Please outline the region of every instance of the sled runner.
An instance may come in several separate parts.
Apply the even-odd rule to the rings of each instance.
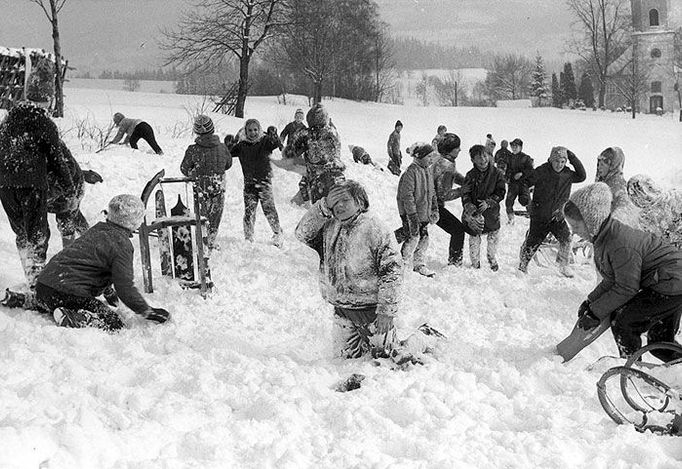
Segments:
[[[564,362],[568,362],[578,354],[583,349],[599,338],[606,330],[610,328],[610,320],[607,318],[602,320],[600,324],[592,329],[586,330],[580,328],[577,322],[568,336],[557,345],[556,350],[558,354],[562,357]]]

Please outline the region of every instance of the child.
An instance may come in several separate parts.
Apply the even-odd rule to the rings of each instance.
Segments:
[[[294,143],[296,140],[296,134],[307,129],[306,125],[303,123],[304,117],[304,111],[300,108],[295,111],[294,120],[286,125],[279,136],[280,142],[280,149],[281,151],[283,146],[282,158],[294,158],[296,155]],[[286,141],[286,145],[282,144]]]
[[[444,125],[439,125],[437,129],[437,133],[433,139],[432,140],[431,144],[434,149],[438,149],[438,143],[442,140],[444,136],[447,132],[447,127]]]
[[[629,357],[642,346],[641,334],[646,332],[649,344],[659,342],[675,342],[675,337],[679,329],[682,312],[682,252],[665,241],[653,235],[626,225],[615,218],[611,212],[613,195],[607,184],[598,182],[576,191],[565,205],[564,214],[574,233],[593,244],[595,265],[602,278],[601,282],[586,298],[579,308],[579,327],[585,330],[595,328],[605,317],[610,319],[612,332],[621,357]],[[651,353],[661,360],[667,362],[682,358],[682,353],[666,350],[655,350]]]
[[[505,187],[504,176],[492,163],[483,145],[473,145],[469,151],[471,160],[474,166],[466,175],[462,187],[462,201],[465,216],[472,218],[482,215],[483,219],[483,225],[478,235],[469,236],[471,264],[473,268],[480,268],[480,256],[481,234],[487,234],[487,257],[492,271],[497,271],[499,267],[496,259],[496,255],[500,225],[500,201],[504,199],[505,193]]]
[[[432,173],[427,169],[438,155],[431,145],[422,142],[413,144],[407,152],[413,156],[414,160],[401,176],[398,184],[397,201],[399,213],[403,226],[403,232],[407,237],[401,249],[401,253],[404,261],[408,261],[413,258],[413,270],[421,275],[432,277],[436,274],[425,266],[425,253],[429,245],[428,228],[429,223],[436,223],[439,219],[437,199],[434,186]]]
[[[255,119],[247,119],[244,129],[244,139],[239,140],[233,147],[232,151],[233,155],[239,158],[244,178],[244,202],[245,206],[244,219],[244,235],[246,240],[252,242],[253,240],[256,211],[259,201],[264,214],[273,232],[272,242],[276,247],[281,247],[283,242],[282,233],[272,191],[272,170],[270,160],[270,155],[274,149],[278,148],[279,140],[276,129],[264,135],[259,121]]]
[[[402,154],[400,149],[401,145],[400,140],[403,125],[401,121],[397,120],[394,127],[394,131],[389,136],[387,143],[387,150],[389,159],[388,166],[389,171],[395,175],[399,176],[401,172]]]
[[[531,157],[522,152],[523,143],[521,139],[517,138],[510,143],[512,153],[508,155],[505,175],[508,185],[505,203],[508,221],[511,225],[514,221],[514,211],[513,207],[517,197],[520,204],[525,207],[530,203],[530,192],[527,180],[533,170],[533,161]]]
[[[196,178],[198,190],[201,196],[202,215],[208,220],[207,243],[209,251],[216,247],[216,239],[223,211],[225,195],[225,172],[232,166],[232,157],[227,148],[214,133],[214,125],[211,119],[205,115],[198,115],[194,121],[193,129],[197,136],[194,144],[188,147],[181,165],[181,172],[186,176]]]
[[[641,229],[661,237],[678,248],[682,248],[682,191],[675,189],[664,190],[660,187],[648,176],[640,174],[629,179],[627,183],[627,192],[634,205],[640,209],[639,218]]]
[[[582,164],[574,153],[562,146],[552,147],[548,161],[534,170],[529,179],[529,185],[535,187],[530,212],[530,226],[520,252],[520,261],[518,269],[526,274],[528,264],[548,234],[552,233],[559,242],[559,261],[561,274],[567,277],[573,276],[568,265],[570,256],[571,232],[563,216],[563,206],[569,198],[572,184],[583,182],[586,178],[586,173]],[[567,161],[573,166],[574,170],[566,167]]]
[[[137,142],[141,139],[145,140],[158,155],[163,155],[163,152],[155,140],[154,132],[151,126],[146,122],[140,119],[126,118],[122,113],[118,112],[113,115],[113,123],[119,127],[118,134],[107,144],[117,144],[123,138],[122,144],[129,144],[132,149],[138,149]]]
[[[613,198],[612,207],[612,214],[618,220],[635,228],[640,228],[639,221],[639,210],[633,203],[628,195],[627,188],[627,184],[623,174],[623,170],[625,162],[625,157],[621,148],[617,147],[609,147],[602,151],[598,157],[597,164],[597,171],[595,182],[603,182],[607,184],[611,190]]]
[[[120,329],[124,326],[118,314],[96,298],[112,283],[121,301],[132,310],[146,319],[160,323],[166,322],[170,316],[167,310],[150,307],[134,285],[133,259],[134,251],[130,238],[133,231],[139,228],[144,216],[144,206],[140,198],[129,194],[114,196],[109,203],[106,222],[98,223],[66,247],[49,261],[37,279],[36,294],[37,307],[39,311],[53,316],[58,325],[77,328],[91,326],[111,331]]]

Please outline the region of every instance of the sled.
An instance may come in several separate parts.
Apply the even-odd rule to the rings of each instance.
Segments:
[[[563,359],[564,363],[569,361],[573,358],[583,349],[599,338],[606,330],[610,328],[610,322],[609,317],[601,320],[600,325],[588,330],[584,330],[579,327],[577,321],[569,335],[556,346],[556,351]]]
[[[171,228],[171,236],[173,251],[173,265],[175,273],[175,277],[183,280],[194,281],[194,271],[192,237],[191,231],[188,226],[175,226]],[[178,199],[176,204],[170,211],[171,217],[188,217],[190,214],[188,209],[182,202],[180,195],[178,195]]]
[[[169,232],[167,227],[163,227],[158,230],[159,248],[159,253],[161,265],[161,271],[163,275],[173,277],[172,263],[171,265],[172,256]],[[158,220],[167,216],[165,204],[164,192],[160,189],[155,192],[155,214]]]
[[[285,170],[294,172],[300,175],[306,175],[306,168],[304,159],[299,157],[293,157],[295,158],[271,159],[272,164],[280,168]]]

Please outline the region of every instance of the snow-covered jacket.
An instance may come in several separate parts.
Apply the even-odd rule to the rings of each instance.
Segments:
[[[394,160],[399,162],[402,160],[402,156],[400,148],[400,133],[395,130],[390,134],[387,144],[387,149],[388,155],[390,160]]]
[[[438,205],[433,180],[433,176],[430,170],[422,166],[421,160],[416,160],[408,166],[401,176],[398,184],[397,197],[398,210],[400,215],[408,215],[417,214],[419,221],[423,223],[426,222],[436,223],[439,217],[438,212]]]
[[[240,162],[244,178],[244,184],[255,184],[261,182],[268,182],[271,180],[272,170],[270,159],[270,155],[274,149],[278,148],[279,142],[279,138],[275,135],[264,134],[258,141],[254,142],[247,140],[241,140],[235,144],[232,150],[232,155],[238,157]]]
[[[501,148],[494,154],[494,162],[497,168],[501,170],[502,172],[506,174],[506,170],[509,158],[513,153],[506,148]]]
[[[67,190],[66,195],[71,196],[75,193],[74,183],[71,174],[61,151],[59,133],[56,125],[48,116],[45,110],[29,104],[22,104],[12,108],[0,126],[0,187],[15,187],[48,189],[48,172],[52,173],[63,188]]]
[[[141,314],[149,310],[149,306],[134,284],[134,272],[133,265],[134,249],[130,239],[132,231],[107,221],[98,223],[54,256],[40,273],[37,281],[60,292],[82,297],[90,298],[99,296],[109,284],[113,284],[119,297],[124,304],[136,313]]]
[[[377,218],[366,212],[362,212],[352,221],[343,223],[332,217],[326,217],[319,206],[324,201],[318,201],[308,211],[299,222],[295,232],[297,238],[318,252],[320,259],[320,287],[323,298],[336,307],[356,309],[377,306],[376,313],[393,316],[397,314],[399,296],[402,279],[402,259],[391,232],[379,222]]]
[[[453,185],[456,184],[461,186],[464,181],[464,176],[457,171],[455,162],[448,159],[441,155],[439,155],[429,168],[432,174],[437,200],[438,206],[444,206],[445,202],[457,199],[461,196],[461,187],[454,188]]]
[[[504,177],[501,171],[496,168],[490,161],[485,171],[480,171],[474,166],[466,175],[462,187],[462,203],[466,212],[468,204],[473,204],[476,208],[480,202],[485,201],[489,206],[482,214],[484,218],[484,226],[483,233],[495,231],[500,229],[500,209],[499,205],[500,201],[504,199],[506,191]]]
[[[607,175],[601,176],[598,173],[594,182],[603,182],[607,184],[611,190],[613,196],[612,209],[611,207],[613,217],[628,225],[639,228],[639,209],[632,202],[627,192],[627,184],[623,174],[625,159],[622,149],[618,147],[610,147],[611,152],[607,152],[603,160],[608,167]]]
[[[76,210],[79,206],[85,192],[84,187],[84,177],[81,168],[64,142],[60,140],[60,152],[63,164],[61,165],[71,176],[64,181],[60,174],[48,169],[47,180],[48,178],[48,190],[47,205],[48,213],[61,213]],[[64,184],[71,184],[71,187],[65,187]]]
[[[568,160],[575,170],[565,167],[558,174],[552,167],[551,162],[547,162],[535,169],[529,178],[529,185],[534,187],[532,203],[530,213],[532,218],[547,221],[558,217],[563,219],[562,208],[569,198],[572,184],[583,182],[586,178],[586,172],[581,162],[572,152],[568,152]]]
[[[682,249],[682,191],[677,189],[663,190],[649,177],[645,175],[635,175],[627,181],[627,191],[633,204],[640,209],[639,216],[640,225],[643,230],[661,237],[677,247]]]
[[[124,145],[128,143],[136,126],[142,122],[144,122],[140,119],[124,118],[118,124],[119,129],[111,144],[115,144],[119,142],[125,135],[125,139],[123,141]]]
[[[532,174],[534,165],[533,160],[530,156],[522,152],[515,154],[512,151],[507,157],[507,163],[505,172],[505,176],[509,184],[527,184],[527,180]],[[514,174],[521,172],[522,176],[518,180],[514,179]]]
[[[225,171],[231,167],[232,163],[232,157],[226,146],[222,143],[217,135],[213,134],[201,135],[196,137],[195,144],[189,146],[186,151],[180,169],[185,176],[197,178],[199,188],[209,194],[213,194],[224,191],[225,183]]]

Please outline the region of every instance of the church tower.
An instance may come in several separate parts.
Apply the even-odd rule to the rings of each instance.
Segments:
[[[640,109],[644,112],[655,113],[659,108],[666,112],[673,112],[677,101],[675,87],[675,71],[673,63],[675,30],[681,26],[682,6],[682,0],[631,0],[631,5],[633,28],[633,41],[634,53],[639,69],[649,71],[647,91],[640,99]]]

